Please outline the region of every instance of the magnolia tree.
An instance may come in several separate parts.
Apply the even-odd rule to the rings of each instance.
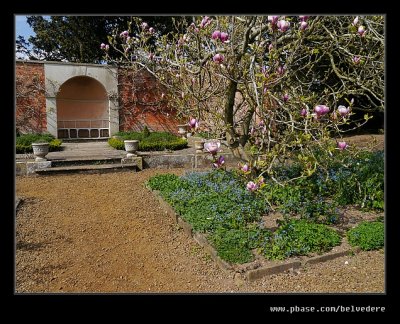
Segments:
[[[331,137],[340,138],[343,132],[362,125],[371,117],[368,113],[384,110],[384,18],[380,16],[207,16],[178,21],[171,32],[162,36],[151,26],[139,18],[133,17],[127,29],[110,35],[107,43],[100,44],[106,54],[111,46],[121,54],[118,64],[130,65],[133,69],[145,69],[152,73],[168,91],[159,95],[167,99],[177,111],[179,116],[212,133],[215,138],[223,139],[233,152],[259,173],[266,172],[273,176],[272,169],[276,162],[294,158],[303,163],[305,176],[311,175],[319,162],[314,156],[315,146],[319,146],[329,154],[346,149],[348,144],[343,141],[332,142]],[[356,110],[364,112],[364,118],[354,119]],[[141,30],[137,34],[131,30]]]

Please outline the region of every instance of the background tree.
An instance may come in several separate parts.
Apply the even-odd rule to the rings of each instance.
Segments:
[[[100,63],[103,59],[103,54],[99,45],[110,34],[125,29],[131,18],[128,16],[50,16],[48,20],[41,16],[28,16],[27,21],[35,33],[35,36],[30,36],[28,40],[21,36],[18,37],[16,41],[17,54],[22,54],[32,60],[66,61],[70,62],[89,63]],[[172,25],[172,17],[163,16],[149,17],[145,18],[154,25],[161,34],[170,29]],[[110,56],[113,57],[115,53],[111,49]]]

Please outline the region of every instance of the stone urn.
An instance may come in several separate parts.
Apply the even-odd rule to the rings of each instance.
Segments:
[[[48,154],[49,150],[49,143],[45,142],[43,143],[32,143],[33,153],[35,157],[35,161],[37,162],[41,162],[46,161],[48,160],[44,157]]]
[[[182,125],[178,125],[178,132],[182,137],[182,138],[186,139],[187,129],[187,124],[180,124]]]
[[[136,156],[136,151],[138,150],[139,144],[139,140],[124,140],[124,146],[127,153],[127,158]]]
[[[194,143],[196,151],[196,153],[203,153],[204,147],[204,143],[206,143],[202,140],[196,140]]]

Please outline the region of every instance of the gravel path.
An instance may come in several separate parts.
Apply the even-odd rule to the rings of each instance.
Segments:
[[[353,256],[343,257],[302,269],[300,273],[285,273],[264,278],[251,283],[236,278],[220,269],[216,265],[203,250],[168,218],[159,207],[157,201],[144,187],[144,182],[153,174],[172,172],[182,175],[183,169],[168,170],[146,170],[136,173],[126,173],[46,176],[38,177],[16,177],[16,194],[24,200],[19,206],[16,222],[16,292],[23,292],[313,292],[384,292],[384,251],[362,252]]]

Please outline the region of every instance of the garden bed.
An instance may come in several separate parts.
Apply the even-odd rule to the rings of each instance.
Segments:
[[[216,262],[224,269],[243,274],[250,280],[290,269],[294,270],[306,264],[324,261],[358,251],[356,245],[365,250],[378,249],[384,246],[383,199],[383,152],[365,152],[355,157],[340,155],[341,163],[334,159],[329,160],[327,168],[319,169],[310,177],[299,177],[300,169],[298,165],[280,166],[274,172],[276,179],[259,177],[250,181],[252,174],[246,169],[241,168],[232,170],[217,169],[203,172],[188,172],[181,177],[171,174],[157,175],[149,179],[146,187],[157,192],[165,209],[186,232],[208,251]],[[347,242],[350,237],[351,248]]]
[[[147,186],[147,188],[156,196],[165,215],[172,218],[181,229],[190,237],[206,250],[210,256],[222,270],[233,274],[236,278],[239,276],[243,279],[251,281],[267,276],[284,272],[297,272],[303,267],[313,264],[323,262],[347,255],[352,255],[361,251],[360,247],[352,247],[348,242],[344,236],[341,244],[332,248],[330,251],[322,254],[312,253],[306,256],[301,256],[291,257],[284,260],[268,260],[254,250],[255,260],[251,262],[240,264],[231,263],[224,260],[218,255],[218,253],[209,241],[206,234],[194,231],[192,225],[179,216],[169,204],[165,201],[157,190],[153,190]],[[356,214],[356,217],[350,216],[352,226],[348,222],[344,221],[333,227],[339,231],[344,227],[351,228],[365,220],[375,220],[382,216],[381,214],[369,213],[361,213],[354,208],[350,214]],[[272,230],[278,228],[272,225],[275,220],[280,219],[279,215],[277,218],[270,218],[270,225],[265,227]]]

